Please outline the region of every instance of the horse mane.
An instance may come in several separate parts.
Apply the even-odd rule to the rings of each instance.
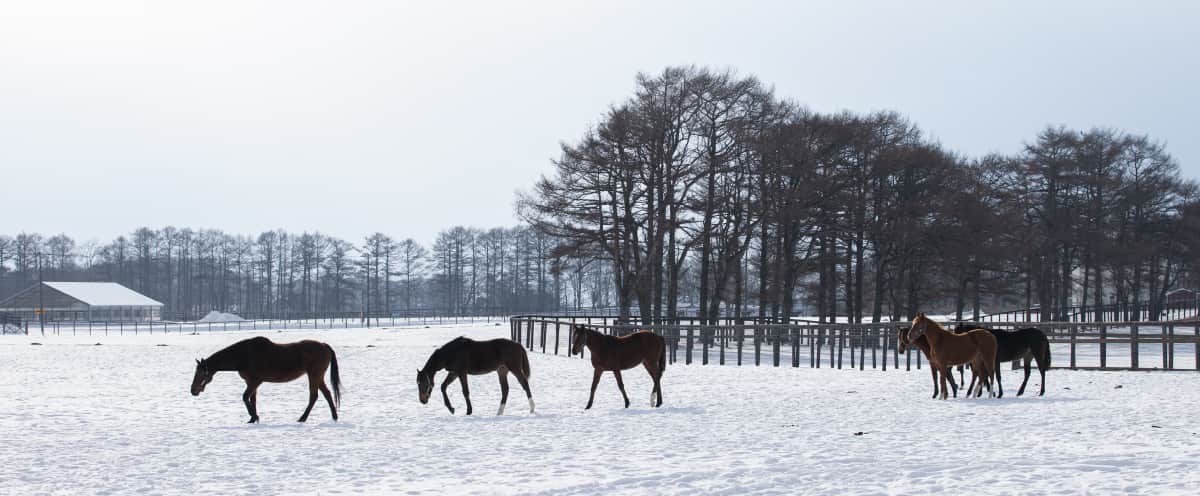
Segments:
[[[445,361],[445,356],[451,351],[466,343],[472,341],[464,336],[460,336],[439,347],[430,355],[421,371],[423,373],[432,373],[444,367]]]
[[[201,361],[210,370],[226,370],[227,367],[237,367],[240,350],[245,347],[256,341],[264,341],[271,344],[270,339],[259,336],[238,341],[215,352]]]

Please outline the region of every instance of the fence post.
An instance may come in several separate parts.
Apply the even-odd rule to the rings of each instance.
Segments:
[[[1130,337],[1130,368],[1136,371],[1139,367],[1138,358],[1139,354],[1138,337],[1138,326],[1135,324],[1131,326]]]
[[[1159,333],[1162,361],[1161,368],[1166,369],[1168,365],[1168,357],[1167,328],[1166,326],[1160,324]]]
[[[534,320],[531,318],[528,322],[526,333],[526,346],[528,350],[532,351],[534,348],[533,344],[534,324]]]
[[[1175,339],[1174,324],[1168,324],[1168,327],[1170,342],[1168,345],[1168,369],[1174,369],[1174,361]]]
[[[800,335],[801,329],[788,327],[787,331],[791,341],[792,367],[798,368],[800,363],[799,355],[800,345]]]
[[[846,331],[848,340],[847,345],[850,351],[850,367],[851,369],[855,368],[855,356],[854,349],[853,329],[849,329]]]
[[[837,367],[839,370],[842,369],[843,363],[843,354],[845,347],[847,335],[847,329],[843,328],[838,331]]]
[[[1107,368],[1107,362],[1106,358],[1107,350],[1107,326],[1101,323],[1100,330],[1100,365],[1101,369]]]
[[[860,330],[859,355],[859,370],[865,370],[865,348],[864,350],[865,339],[860,339],[865,335],[865,331]],[[874,348],[873,351],[874,354]]]
[[[547,324],[548,323],[544,319],[541,323],[541,327],[540,344],[542,353],[545,353],[546,349]]]
[[[744,324],[739,324],[735,334],[737,341],[737,366],[742,366],[742,356],[744,344],[745,333],[745,329]]]
[[[822,348],[825,344],[825,330],[822,326],[816,329],[815,348],[815,352],[813,356],[815,357],[815,368],[821,368],[822,362]]]
[[[761,360],[762,328],[756,326],[753,337],[754,359],[755,366],[761,366]],[[1198,327],[1198,335],[1200,335],[1200,327]]]
[[[781,344],[782,336],[779,329],[774,329],[772,342],[773,346],[772,348],[773,352],[773,367],[780,367],[781,355]]]
[[[816,369],[817,365],[820,365],[820,361],[816,360],[818,359],[817,354],[820,353],[820,349],[817,349],[817,341],[813,335],[816,333],[816,329],[808,328],[809,342],[809,369]]]
[[[889,348],[890,333],[885,332],[881,332],[882,342],[882,370],[886,371],[888,362],[886,353]],[[875,353],[873,349],[873,357]]]
[[[726,339],[726,329],[719,329],[716,331],[717,337],[717,342],[719,355],[718,358],[718,365],[725,365],[726,357],[725,359]],[[726,325],[733,325],[730,323]]]
[[[1194,361],[1194,367],[1196,370],[1200,370],[1200,320],[1198,320],[1194,327],[1193,343]]]
[[[709,359],[710,340],[712,339],[712,331],[701,327],[700,330],[700,335],[702,352],[701,365],[708,365]]]
[[[555,356],[559,354],[560,330],[560,323],[556,318],[555,322],[554,345],[554,350]]]
[[[685,348],[686,348],[685,364],[691,365],[692,361],[692,352],[694,344],[694,328],[689,325],[687,331],[686,344]]]
[[[1070,344],[1069,348],[1070,352],[1070,368],[1074,371],[1077,367],[1077,356],[1076,352],[1077,346],[1077,327],[1074,325],[1070,325]]]

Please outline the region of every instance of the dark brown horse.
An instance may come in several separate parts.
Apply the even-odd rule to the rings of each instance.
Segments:
[[[467,375],[477,375],[498,372],[502,395],[497,415],[503,415],[509,391],[507,373],[512,372],[527,395],[530,407],[530,414],[534,413],[534,404],[528,381],[530,374],[530,367],[526,351],[520,344],[508,339],[496,339],[484,341],[475,341],[465,337],[458,337],[434,351],[423,368],[417,371],[417,382],[420,402],[425,405],[431,396],[435,374],[442,369],[449,373],[440,386],[445,405],[452,414],[455,410],[448,399],[447,388],[455,379],[459,380],[467,406],[467,415],[471,415],[473,410],[469,395]]]
[[[991,381],[994,376],[995,358],[997,345],[995,337],[987,331],[980,329],[961,334],[954,334],[928,318],[922,313],[918,313],[911,325],[908,337],[910,341],[925,336],[930,346],[929,358],[930,366],[940,369],[942,390],[941,395],[942,399],[947,399],[948,395],[947,381],[950,376],[950,367],[956,365],[970,363],[974,374],[979,378],[978,385],[980,395],[985,384],[990,396],[994,396],[991,386]],[[970,397],[973,391],[969,389],[966,397]]]
[[[918,337],[915,341],[909,339],[910,327],[900,327],[897,329],[898,337],[898,352],[902,354],[906,353],[907,346],[914,346],[920,350],[928,361],[930,348],[926,337],[922,336]],[[936,399],[940,393],[939,382],[939,373],[937,367],[929,366],[933,382],[933,394],[932,398]],[[951,378],[949,382],[954,397],[957,397],[958,384]]]
[[[293,343],[277,344],[264,337],[255,337],[240,341],[221,350],[204,359],[197,360],[191,391],[193,396],[198,396],[218,371],[237,371],[244,380],[247,386],[242,398],[250,417],[249,423],[256,423],[259,419],[257,412],[257,389],[264,382],[285,383],[307,375],[309,384],[309,402],[298,422],[306,421],[317,399],[317,391],[321,392],[329,405],[333,420],[338,420],[337,407],[340,402],[340,380],[336,355],[330,346],[319,341],[305,340]],[[333,393],[325,386],[324,375],[329,370]]]
[[[609,336],[582,325],[573,326],[574,335],[570,354],[582,354],[585,345],[591,353],[591,362],[594,368],[594,374],[589,399],[585,409],[591,409],[595,393],[603,371],[612,371],[625,403],[625,408],[629,408],[630,402],[624,388],[621,371],[635,367],[640,364],[644,366],[652,378],[651,405],[657,407],[662,406],[661,378],[666,369],[665,340],[660,336],[650,331],[641,331],[620,337]]]

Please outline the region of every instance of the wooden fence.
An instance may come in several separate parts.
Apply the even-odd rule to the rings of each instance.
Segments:
[[[808,366],[814,368],[903,369],[922,368],[923,355],[911,347],[903,356],[897,350],[896,325],[891,323],[845,324],[771,324],[741,323],[731,318],[716,326],[692,323],[640,325],[601,316],[515,316],[510,319],[511,338],[532,351],[561,355],[568,355],[575,324],[584,324],[611,335],[621,335],[641,329],[651,330],[667,339],[668,362],[732,365]],[[1200,323],[1157,323],[1137,322],[1092,324],[1082,323],[1040,322],[1036,323],[988,323],[989,327],[1009,330],[1034,326],[1046,332],[1051,344],[1053,368],[1100,370],[1200,370]]]

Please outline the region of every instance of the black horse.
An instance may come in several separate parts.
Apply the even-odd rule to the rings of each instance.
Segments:
[[[507,375],[511,371],[527,395],[530,407],[530,413],[534,413],[534,404],[528,382],[530,367],[526,352],[520,344],[508,339],[496,339],[484,341],[475,341],[465,337],[458,337],[434,351],[423,368],[418,370],[417,379],[420,403],[426,404],[431,396],[435,374],[441,370],[447,370],[448,374],[441,386],[441,390],[445,405],[452,414],[455,410],[449,401],[446,389],[456,378],[460,381],[467,408],[466,415],[471,415],[473,410],[469,395],[467,376],[498,372],[502,395],[497,415],[503,415],[509,390]]]
[[[1002,397],[1003,393],[1000,370],[1000,363],[1019,359],[1023,359],[1024,371],[1024,378],[1016,396],[1021,396],[1025,390],[1031,371],[1031,362],[1036,361],[1041,378],[1039,397],[1045,394],[1045,374],[1051,365],[1051,353],[1048,339],[1044,332],[1036,328],[1024,328],[1014,331],[990,329],[966,323],[962,323],[955,326],[954,333],[962,333],[974,329],[984,329],[992,333],[995,337],[997,342],[996,365],[996,380],[999,392],[998,397]]]
[[[200,395],[217,371],[236,371],[244,380],[247,386],[242,398],[250,417],[249,423],[259,422],[257,410],[257,389],[264,382],[284,383],[307,375],[309,386],[309,402],[298,422],[306,421],[317,399],[318,390],[323,395],[329,406],[333,420],[338,420],[337,406],[340,401],[340,379],[336,355],[329,345],[318,341],[306,340],[293,343],[279,344],[260,336],[240,341],[221,350],[204,359],[197,359],[191,391],[192,396]],[[332,395],[324,380],[325,371],[330,370],[330,382],[333,389]]]

